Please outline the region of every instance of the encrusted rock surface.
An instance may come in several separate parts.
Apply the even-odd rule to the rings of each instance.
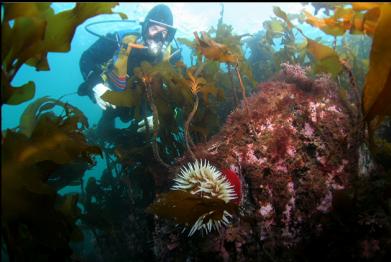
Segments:
[[[197,158],[206,159],[219,168],[229,168],[237,173],[241,177],[244,194],[240,205],[240,215],[236,215],[230,228],[204,236],[197,236],[187,239],[187,234],[181,234],[181,228],[167,225],[167,221],[158,221],[155,234],[156,255],[169,261],[175,257],[198,260],[207,257],[223,261],[253,261],[269,255],[265,250],[272,252],[280,248],[293,248],[305,238],[308,232],[321,234],[323,229],[322,215],[329,213],[333,207],[333,200],[335,193],[350,186],[350,179],[357,169],[357,144],[352,134],[356,124],[351,110],[340,96],[335,82],[325,75],[320,75],[313,79],[308,76],[306,70],[294,65],[282,64],[282,72],[272,81],[260,84],[258,92],[247,99],[248,112],[243,104],[230,114],[221,131],[206,143],[197,145],[194,151]],[[178,163],[183,165],[192,159],[186,154]]]

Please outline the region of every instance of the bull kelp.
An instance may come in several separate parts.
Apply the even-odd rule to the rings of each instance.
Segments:
[[[165,53],[161,60],[139,60],[127,75],[124,90],[110,89],[100,97],[112,106],[105,113],[120,110],[113,129],[92,120],[101,110],[91,101],[91,112],[86,104],[75,99],[75,95],[58,88],[58,99],[44,94],[60,85],[48,82],[46,87],[33,78],[47,70],[59,75],[55,81],[64,80],[73,74],[85,49],[96,41],[77,29],[90,18],[101,19],[108,33],[100,35],[98,40],[117,44],[110,38],[116,29],[109,26],[114,20],[104,20],[107,15],[118,17],[115,23],[141,24],[140,31],[146,26],[144,5],[117,3],[75,3],[67,10],[58,11],[53,3],[2,3],[2,107],[17,106],[23,109],[16,127],[7,127],[2,130],[2,258],[8,261],[196,261],[200,260],[249,261],[329,261],[339,259],[359,261],[391,261],[391,45],[391,3],[299,3],[301,10],[293,13],[283,4],[264,4],[270,15],[265,18],[261,10],[253,17],[239,14],[239,9],[232,12],[230,4],[222,4],[207,27],[202,27],[202,15],[213,9],[211,3],[199,3],[205,10],[194,20],[182,18],[181,11],[194,5],[170,3],[178,33],[167,49],[183,54],[174,64]],[[74,45],[78,48],[70,69],[49,59],[51,52],[73,57]],[[259,24],[251,33],[242,29],[237,22],[244,17],[249,28],[254,18]],[[142,52],[149,44],[140,40],[131,52]],[[37,71],[20,79],[24,66],[31,66]],[[190,21],[198,21],[190,30],[180,30]],[[71,79],[73,92],[80,84],[80,78]],[[249,11],[255,3],[241,3],[240,8]],[[103,69],[107,71],[111,63],[105,63]]]

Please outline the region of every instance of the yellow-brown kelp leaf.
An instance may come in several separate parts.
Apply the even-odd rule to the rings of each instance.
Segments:
[[[374,8],[370,10],[368,10],[368,12],[364,14],[363,23],[361,24],[363,24],[362,28],[360,28],[362,31],[370,36],[373,36],[380,14],[380,8]]]
[[[154,75],[162,72],[163,74],[167,72],[168,69],[159,65],[168,63],[169,62],[164,62],[154,66],[144,60],[139,67],[137,67],[133,70],[134,76],[128,80],[128,84],[124,92],[109,91],[105,93],[102,97],[102,99],[114,105],[124,107],[130,107],[135,109],[135,113],[134,115],[137,120],[141,120],[141,101],[146,89],[146,85],[151,85],[154,81]]]
[[[193,75],[193,71],[195,70],[188,69],[187,68],[186,73],[188,77],[190,79],[186,81],[189,88],[193,95],[197,95],[197,94],[206,83],[206,81],[204,78],[200,77],[196,77]]]
[[[22,62],[39,54],[50,52],[67,52],[70,48],[70,43],[73,37],[76,27],[87,19],[100,14],[112,13],[111,8],[115,7],[119,3],[77,3],[75,8],[55,14],[52,8],[49,7],[47,3],[26,4],[22,3],[14,3],[10,4],[6,4],[4,11],[6,19],[15,19],[15,24],[12,29],[8,29],[8,20],[4,20],[2,24],[2,30],[7,29],[12,31],[7,35],[3,35],[2,42],[12,42],[8,45],[2,45],[2,49],[4,56],[9,57],[8,53],[9,49],[4,48],[10,46],[14,49],[20,50],[26,48],[20,48],[17,46],[27,47],[29,52],[24,51],[26,54]],[[20,10],[27,10],[27,15],[21,15]],[[34,49],[28,46],[37,45]],[[11,57],[20,58],[12,54]]]
[[[270,24],[270,29],[271,29],[273,33],[280,33],[280,34],[284,32],[284,28],[282,23],[280,21],[276,20],[272,20]]]
[[[74,9],[64,11],[52,16],[46,18],[48,23],[47,28],[45,35],[45,48],[47,52],[66,52],[70,50],[70,45],[77,26],[82,23],[89,18],[90,18],[99,14],[110,14],[112,13],[111,9],[119,3],[77,3]]]
[[[22,64],[32,57],[41,56],[43,43],[47,22],[44,18],[45,15],[55,13],[46,3],[23,4],[21,3],[9,3],[4,5],[4,10],[5,18],[2,24],[2,68],[6,70],[3,73],[7,75],[8,81],[11,82],[13,77],[16,73]],[[7,19],[15,19],[13,27],[11,28]],[[24,17],[20,10],[26,11],[26,15]]]
[[[351,3],[353,10],[358,11],[369,10],[371,9],[380,7],[381,3],[373,2],[353,2]]]
[[[46,21],[42,19],[34,17],[20,17],[15,20],[12,29],[7,22],[2,22],[2,68],[7,72],[11,71],[15,63],[23,63],[31,57],[40,52],[41,48],[41,44],[45,34],[46,26]]]
[[[381,11],[378,23],[375,30],[370,56],[370,61],[369,70],[365,80],[365,83],[363,97],[363,107],[365,119],[370,122],[374,117],[378,115],[382,116],[387,115],[391,115],[391,36],[390,32],[391,24],[391,4],[385,3],[380,8]]]
[[[37,200],[35,195],[46,195],[54,200],[55,192],[51,187],[44,182],[45,177],[39,172],[43,172],[37,166],[25,163],[20,161],[18,155],[29,143],[28,139],[24,135],[7,130],[2,146],[2,170],[1,174],[2,182],[2,215],[6,220],[27,215],[32,214],[36,211],[33,203]]]
[[[29,59],[24,63],[26,64],[35,67],[37,71],[49,71],[50,69],[47,58],[46,54],[42,55],[36,55],[36,56]]]
[[[195,46],[194,42],[189,40],[185,38],[177,38],[177,41],[185,45],[191,49],[195,48]]]
[[[168,75],[163,75],[164,82],[166,83],[169,88],[167,94],[167,96],[170,100],[172,104],[174,104],[179,107],[183,107],[187,105],[189,105],[193,103],[193,95],[190,91],[189,93],[189,88],[187,79],[184,78],[180,72],[177,73]]]
[[[324,58],[324,59],[320,61],[316,61],[314,65],[315,69],[315,72],[320,73],[318,72],[329,73],[334,77],[335,77],[341,72],[342,68],[342,66],[339,61],[337,56],[329,56],[331,57]]]
[[[71,105],[72,104],[61,102],[63,101],[56,100],[51,102],[55,104],[56,105],[61,106],[65,109],[67,117],[74,120],[75,121],[73,121],[75,125],[73,127],[74,129],[78,128],[77,125],[78,124],[79,122],[82,126],[82,128],[87,128],[89,127],[88,122],[88,120],[81,110],[76,107]]]
[[[208,83],[208,82],[205,78],[201,77],[196,77],[192,74],[197,70],[193,68],[191,69],[187,69],[186,72],[187,75],[190,80],[186,80],[186,84],[189,88],[191,91],[193,95],[198,95],[196,94],[201,93],[203,94],[203,98],[206,104],[208,103],[208,98],[210,93],[211,94],[215,96],[219,93],[219,91],[212,83]],[[204,64],[205,71],[207,71],[213,75],[214,76],[218,69],[218,62],[212,62]],[[217,66],[215,69],[214,66],[215,65]]]
[[[318,28],[322,30],[324,33],[335,36],[340,36],[344,34],[346,30],[344,23],[345,22],[340,22],[333,17],[327,18],[318,18],[306,11],[304,11],[304,13],[306,17],[306,22],[313,26]]]
[[[226,203],[222,200],[217,198],[211,199],[202,198],[185,191],[175,190],[164,194],[155,202],[147,208],[147,212],[152,213],[164,218],[174,219],[175,223],[191,226],[197,221],[199,217],[212,211],[216,211],[210,217],[217,220],[222,218],[224,210],[225,210],[232,214],[236,211],[235,205],[230,203]]]
[[[339,61],[339,57],[337,53],[331,48],[327,46],[317,42],[305,36],[302,30],[292,24],[289,19],[285,12],[278,7],[274,7],[273,10],[276,15],[281,18],[287,23],[289,28],[294,28],[298,30],[304,37],[307,41],[303,44],[306,46],[308,52],[312,54],[315,59],[315,63],[314,68],[316,73],[324,72],[332,74],[335,78],[342,70],[342,66]],[[333,18],[321,19],[315,17],[310,14],[311,13],[305,12],[307,16],[307,22],[324,30],[328,31],[329,34],[336,35],[341,35],[345,33],[345,29],[341,30],[339,26],[334,24],[335,17],[342,19],[346,19],[351,12],[337,7],[336,12]],[[273,55],[276,61],[282,61],[281,57],[277,54],[282,54],[282,57],[286,56],[282,53],[285,49],[281,50],[281,51],[274,54]],[[304,61],[304,54],[302,51],[301,58]]]
[[[228,49],[230,54],[237,57],[239,60],[243,60],[242,48],[241,39],[244,37],[249,35],[250,34],[236,35],[234,34],[232,25],[229,25],[222,22],[222,18],[221,20],[220,18],[216,30],[212,27],[209,31],[208,29],[207,35],[210,35],[215,34],[215,36],[214,41],[220,44],[225,45]]]
[[[63,108],[67,113],[67,117],[73,117],[77,122],[81,123],[83,127],[88,127],[88,120],[81,111],[77,108],[73,106],[55,99],[50,98],[46,96],[38,99],[32,103],[25,109],[20,118],[19,131],[29,137],[30,137],[32,132],[36,126],[39,119],[39,115],[44,111],[52,109],[55,106],[59,106]]]
[[[250,66],[249,66],[248,62],[244,60],[239,62],[239,70],[241,74],[245,76],[248,81],[254,86],[256,86],[256,81],[253,76],[253,73]],[[243,78],[244,80],[244,77]]]
[[[37,17],[41,15],[42,11],[42,10],[46,10],[50,8],[51,3],[4,3],[4,21],[8,21],[19,17]]]
[[[84,22],[87,19],[96,15],[106,13],[114,13],[110,10],[119,3],[77,3],[75,8],[55,14],[49,3],[8,3],[4,5],[4,18],[2,22],[2,50],[1,54],[2,60],[2,75],[1,93],[6,94],[2,99],[2,103],[19,103],[24,102],[25,97],[19,98],[18,93],[15,94],[16,98],[9,100],[13,92],[11,83],[17,72],[24,63],[34,66],[39,70],[49,70],[47,59],[47,52],[66,52],[70,50],[70,45],[77,26]],[[9,20],[14,19],[14,25],[10,27]],[[120,13],[121,17],[126,16]]]
[[[277,38],[283,36],[284,30],[284,28],[282,22],[274,18],[273,17],[271,21],[266,21],[263,23],[263,27],[266,29],[266,33],[265,38],[266,42],[270,44],[268,45],[274,45],[274,43],[273,38]]]
[[[20,132],[24,134],[28,137],[30,137],[32,132],[35,127],[37,119],[36,114],[39,108],[41,107],[42,103],[49,101],[51,99],[46,96],[36,100],[35,102],[29,104],[22,114],[20,118],[20,122],[19,126]]]
[[[126,90],[122,92],[112,91],[107,91],[103,96],[102,94],[102,99],[114,105],[124,107],[137,107],[140,105],[141,101],[141,97],[142,93],[140,89],[126,89]]]
[[[237,64],[238,57],[230,52],[230,51],[226,45],[220,44],[210,39],[206,32],[201,32],[202,38],[203,39],[199,38],[198,33],[194,32],[195,39],[197,47],[198,50],[208,59],[216,61],[231,63],[235,64],[236,62]]]
[[[203,97],[204,100],[207,105],[208,103],[208,99],[210,94],[214,96],[217,96],[218,92],[219,92],[217,88],[213,85],[207,84],[208,85],[203,85],[199,92],[202,93]]]
[[[43,41],[45,37],[45,31],[47,28],[47,21],[43,18],[43,14],[35,17],[23,16],[15,18],[14,26],[11,29],[8,22],[3,22],[2,25],[3,34],[2,39],[2,56],[3,60],[2,63],[9,73],[9,77],[18,70],[18,66],[28,61],[28,64],[32,66],[39,65],[36,69],[43,70],[47,70],[49,68],[46,57],[46,53],[42,52],[43,47]],[[50,13],[55,12],[51,9],[52,12],[47,12]],[[11,6],[15,6],[12,3]]]
[[[325,18],[318,18],[312,15],[308,12],[304,11],[306,18],[306,22],[320,29],[327,34],[335,36],[339,36],[344,34],[348,30],[353,34],[367,34],[372,36],[376,25],[379,14],[379,8],[382,4],[370,4],[360,3],[365,5],[360,6],[356,6],[353,3],[353,9],[351,8],[336,7],[335,11],[333,16]],[[368,12],[362,13],[356,10],[365,10]]]
[[[28,55],[30,48],[36,46],[32,43],[39,41],[43,38],[45,24],[41,21],[34,18],[20,18],[15,21],[13,28],[11,29],[7,21],[2,23],[2,35],[1,39],[2,43],[2,50],[1,54],[2,58],[2,69],[1,84],[2,102],[15,105],[22,103],[32,98],[35,93],[35,84],[31,81],[19,87],[13,87],[11,83],[14,72],[16,70],[21,66]]]
[[[219,118],[217,114],[215,109],[212,108],[212,106],[207,106],[209,107],[202,108],[198,111],[193,121],[192,122],[192,126],[191,128],[192,132],[196,132],[200,133],[205,140],[212,134],[219,129]]]
[[[44,115],[39,120],[31,135],[31,139],[19,153],[18,162],[35,163],[42,161],[49,160],[58,164],[64,164],[70,162],[78,157],[81,152],[88,150],[89,146],[84,140],[84,136],[80,133],[75,132],[71,130],[72,126],[68,126],[68,123],[60,124],[56,119],[52,119]]]
[[[22,214],[26,215],[36,212],[34,203],[37,199],[36,194],[54,197],[55,193],[54,189],[45,182],[52,171],[53,165],[42,165],[42,163],[52,162],[58,165],[67,164],[79,158],[84,161],[91,162],[91,155],[101,153],[99,148],[89,145],[82,134],[73,123],[71,118],[63,120],[63,117],[55,117],[49,114],[45,114],[40,116],[30,137],[18,132],[7,130],[3,137],[2,150],[2,209],[7,217],[13,217]]]
[[[273,6],[273,11],[275,15],[283,19],[287,24],[289,29],[293,29],[291,28],[294,27],[290,20],[285,12],[281,10],[282,9],[276,6]]]
[[[330,13],[330,11],[334,11],[336,7],[342,6],[347,3],[341,2],[325,2],[327,3],[321,2],[311,2],[311,5],[314,7],[315,11],[315,16],[319,11],[320,9],[324,9],[323,13],[327,15],[331,14]]]
[[[350,29],[350,33],[353,34],[362,34],[364,33],[372,37],[374,33],[378,20],[380,13],[380,8],[376,7],[374,8],[369,10],[364,14],[358,12],[353,15],[352,19],[352,23]]]
[[[10,82],[3,82],[4,87],[3,91],[5,92],[3,94],[2,92],[3,99],[5,99],[9,105],[17,105],[27,101],[33,98],[35,94],[35,83],[31,81],[29,81],[29,82],[19,87],[12,87],[7,84]]]
[[[79,109],[69,104],[53,99],[44,96],[28,106],[22,115],[20,121],[19,132],[24,135],[29,139],[29,143],[25,144],[23,149],[18,154],[19,161],[32,163],[49,160],[58,164],[63,164],[69,162],[78,157],[88,162],[91,162],[89,154],[101,154],[99,148],[88,145],[79,128],[88,128],[88,123],[87,119]],[[52,112],[44,112],[51,109],[55,106],[59,106],[63,108],[65,112],[65,116],[57,116]]]
[[[1,192],[2,196],[2,218],[6,222],[15,219],[19,219],[33,215],[38,211],[35,207],[39,208],[41,203],[38,197],[41,196],[46,196],[47,199],[51,199],[54,203],[55,193],[53,188],[43,182],[44,178],[37,167],[34,165],[28,165],[18,160],[18,154],[28,143],[28,139],[24,135],[7,130],[3,141],[2,148]]]
[[[331,48],[325,45],[319,43],[315,41],[308,38],[307,39],[307,49],[314,57],[316,61],[315,65],[315,69],[317,73],[322,72],[329,73],[335,76],[340,73],[341,69],[342,71],[342,66],[339,61],[339,57],[337,53]]]
[[[58,191],[67,186],[80,186],[82,182],[81,179],[86,171],[92,167],[90,166],[96,164],[93,161],[87,162],[83,159],[77,159],[71,163],[64,165],[59,165],[55,163],[47,161],[43,162],[39,164],[44,170],[53,170],[53,173],[50,173],[50,179],[48,182],[52,188]],[[100,154],[100,150],[96,155]]]
[[[78,198],[73,196],[64,198],[57,194],[59,184],[68,185],[77,178],[73,172],[75,169],[62,170],[61,174],[55,173],[60,169],[76,163],[81,163],[88,167],[88,162],[92,163],[92,154],[101,154],[100,148],[88,145],[79,124],[85,125],[82,113],[70,105],[59,101],[46,98],[42,98],[36,102],[24,114],[25,125],[28,130],[32,125],[34,129],[27,132],[32,134],[28,136],[21,132],[9,129],[3,132],[2,141],[1,191],[2,197],[2,225],[6,230],[6,239],[15,239],[15,245],[20,246],[22,252],[26,251],[24,243],[25,236],[29,239],[28,246],[36,246],[40,243],[52,250],[65,250],[68,246],[69,239],[76,240],[82,240],[82,234],[75,224],[80,214],[76,204]],[[51,110],[55,106],[61,106],[65,111],[64,115],[56,116]],[[86,168],[82,168],[79,174],[79,181]],[[57,187],[52,186],[57,183]]]

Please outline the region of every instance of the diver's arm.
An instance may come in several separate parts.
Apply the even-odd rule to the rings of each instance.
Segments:
[[[102,65],[112,58],[115,51],[118,47],[113,34],[108,34],[105,38],[101,38],[96,41],[91,47],[84,51],[79,62],[80,70],[82,74],[84,81],[79,87],[78,92],[79,95],[82,96],[88,95],[91,99],[91,100],[95,101],[92,88],[98,84],[104,82],[101,78],[102,69]],[[113,39],[115,41],[110,41],[109,39]]]

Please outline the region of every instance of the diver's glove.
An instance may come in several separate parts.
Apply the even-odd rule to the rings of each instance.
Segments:
[[[143,120],[139,122],[138,125],[139,128],[137,129],[137,133],[140,133],[145,132],[146,128],[145,123],[145,121]],[[148,118],[147,116],[147,119],[149,130],[153,129],[154,125],[153,124],[153,116],[149,116]]]
[[[93,91],[96,102],[102,109],[102,110],[106,110],[108,108],[106,107],[111,107],[115,110],[116,106],[105,101],[100,97],[107,92],[105,91],[112,90],[106,86],[102,83],[99,83],[93,87]]]
[[[77,91],[79,96],[89,96],[93,101],[93,93],[92,88],[99,83],[102,82],[102,78],[100,77],[100,73],[96,72],[98,71],[91,70],[87,75],[85,78],[85,81],[79,85],[78,91]]]

